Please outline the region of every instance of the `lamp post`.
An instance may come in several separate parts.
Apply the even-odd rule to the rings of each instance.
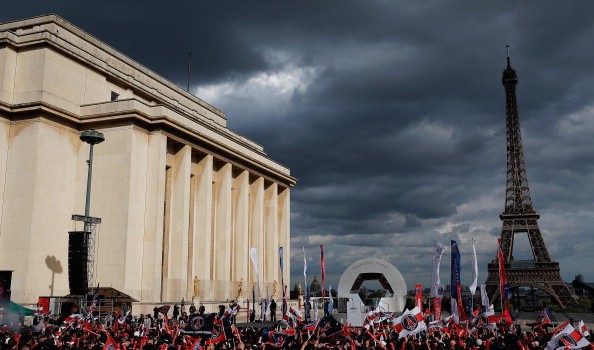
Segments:
[[[87,161],[88,167],[87,185],[86,192],[85,211],[84,215],[72,215],[72,220],[84,222],[84,232],[74,231],[68,233],[73,237],[83,234],[82,240],[83,248],[86,252],[82,257],[73,252],[74,256],[84,260],[83,262],[86,266],[84,274],[85,284],[81,291],[77,289],[78,293],[85,295],[90,283],[93,283],[94,271],[94,257],[95,241],[93,236],[94,226],[101,223],[100,218],[90,216],[90,204],[91,188],[92,170],[94,145],[104,142],[105,138],[102,133],[95,130],[90,130],[81,132],[80,140],[90,145],[89,158]],[[72,284],[76,282],[69,281],[71,288],[71,292],[73,289]],[[81,295],[80,306],[83,300]],[[71,253],[69,250],[69,259]]]
[[[93,152],[94,145],[103,142],[105,139],[104,134],[100,132],[95,130],[88,131],[81,132],[80,138],[83,142],[88,143],[90,147],[89,159],[87,160],[88,168],[87,184],[86,193],[85,209],[84,232],[91,232],[91,219],[89,215],[90,207],[91,184],[92,174]]]

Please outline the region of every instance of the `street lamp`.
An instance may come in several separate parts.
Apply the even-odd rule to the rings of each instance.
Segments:
[[[89,159],[87,160],[88,170],[85,209],[84,215],[72,215],[72,220],[84,222],[84,232],[76,231],[69,232],[69,281],[71,292],[82,295],[86,295],[89,286],[88,284],[93,282],[94,272],[94,257],[95,241],[93,235],[95,225],[100,224],[102,219],[89,216],[90,206],[91,184],[94,145],[104,142],[105,138],[102,133],[95,130],[81,132],[80,140],[90,145]],[[71,266],[71,259],[73,264],[84,264],[87,266],[83,270],[83,276],[75,275],[70,276],[70,269],[77,266]],[[80,286],[77,278],[83,278],[83,286]],[[73,245],[72,252],[70,247],[72,239]],[[75,246],[74,242],[78,242],[79,246]],[[82,305],[82,298],[79,305]],[[83,254],[80,250],[84,251]]]
[[[80,138],[83,142],[88,143],[90,147],[89,159],[87,160],[88,168],[87,186],[86,193],[85,211],[84,230],[86,232],[90,232],[91,223],[91,219],[89,216],[90,205],[91,185],[92,172],[93,152],[94,145],[103,142],[105,139],[104,134],[100,132],[93,129],[89,131],[85,131],[81,133]]]

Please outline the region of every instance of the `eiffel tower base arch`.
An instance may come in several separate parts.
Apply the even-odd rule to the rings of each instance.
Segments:
[[[507,281],[511,289],[519,287],[531,287],[539,289],[550,295],[559,305],[563,310],[569,306],[578,306],[577,300],[565,282],[561,278],[558,262],[539,263],[546,266],[537,267],[535,262],[526,263],[512,262],[505,264],[506,274]],[[499,289],[499,278],[498,263],[490,263],[488,266],[488,277],[486,282],[487,292],[492,304],[501,297]],[[527,266],[523,268],[519,267],[513,267],[513,265],[520,265],[523,264]]]

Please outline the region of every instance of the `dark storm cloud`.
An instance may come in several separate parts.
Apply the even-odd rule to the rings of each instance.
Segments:
[[[582,268],[591,239],[594,168],[594,108],[593,21],[594,3],[582,1],[562,4],[555,1],[533,2],[464,2],[317,1],[177,2],[173,5],[162,1],[124,2],[105,1],[92,5],[76,1],[57,3],[25,1],[6,4],[0,18],[4,21],[54,12],[178,85],[186,87],[187,52],[192,52],[192,90],[227,113],[230,129],[263,145],[270,157],[288,166],[300,182],[292,191],[292,269],[295,281],[302,272],[302,245],[313,269],[319,261],[319,243],[325,246],[329,277],[335,287],[344,268],[356,260],[372,256],[386,259],[403,271],[409,287],[417,282],[430,282],[430,258],[435,240],[458,240],[463,256],[463,281],[468,283],[472,237],[475,241],[483,280],[487,263],[494,257],[501,224],[498,216],[503,209],[505,178],[505,105],[501,74],[505,66],[505,44],[511,44],[511,61],[519,76],[518,99],[528,177],[534,205],[541,215],[540,226],[553,259],[559,260],[566,281],[579,272],[594,282],[594,274]]]

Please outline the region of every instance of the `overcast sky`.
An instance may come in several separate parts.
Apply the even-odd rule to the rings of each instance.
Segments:
[[[291,287],[303,277],[303,245],[308,261],[308,279],[320,274],[319,244],[324,244],[328,282],[335,289],[343,270],[357,260],[369,257],[383,258],[401,270],[409,290],[418,282],[428,287],[431,277],[431,257],[435,241],[457,240],[462,256],[462,283],[471,284],[471,245],[474,238],[479,261],[480,283],[485,283],[487,263],[495,257],[505,193],[505,99],[501,76],[506,63],[506,44],[510,45],[511,62],[519,77],[517,92],[527,174],[534,206],[541,216],[539,225],[552,259],[560,262],[562,277],[569,282],[580,272],[587,281],[594,282],[592,229],[594,200],[594,2],[588,1],[212,1],[3,1],[0,22],[53,13],[58,15],[164,77],[185,88],[187,81],[187,52],[192,54],[191,91],[226,113],[230,129],[261,144],[271,158],[289,167],[298,181],[291,194]],[[516,243],[515,258],[531,258],[526,237]],[[449,282],[449,247],[442,263],[442,281]]]

